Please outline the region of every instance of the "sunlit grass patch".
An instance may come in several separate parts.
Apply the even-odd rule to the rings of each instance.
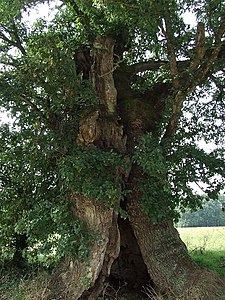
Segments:
[[[225,227],[194,227],[190,228],[179,228],[178,230],[182,239],[187,246],[190,254],[197,264],[204,266],[215,271],[222,276],[225,277]]]

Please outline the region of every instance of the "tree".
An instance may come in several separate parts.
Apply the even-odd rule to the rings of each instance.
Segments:
[[[45,1],[19,0],[8,2],[2,0],[0,5],[1,21],[1,68],[0,91],[1,106],[10,111],[15,120],[15,130],[2,126],[1,163],[1,241],[3,250],[8,249],[8,256],[15,257],[16,249],[16,236],[26,236],[26,242],[22,250],[24,256],[34,260],[43,255],[48,261],[53,253],[58,262],[46,299],[97,299],[102,293],[108,280],[127,283],[130,288],[138,288],[151,283],[152,287],[160,293],[178,299],[222,299],[225,293],[224,282],[213,273],[196,265],[191,259],[173,224],[178,215],[177,208],[201,206],[201,197],[193,193],[190,184],[194,182],[206,184],[205,192],[213,199],[222,187],[224,168],[222,145],[224,128],[222,123],[223,109],[224,34],[225,26],[223,1],[162,0],[158,1],[136,0],[67,0],[59,2],[51,21],[40,19],[32,25],[27,24],[23,16],[32,7]],[[216,143],[217,149],[209,153],[197,146],[197,141],[202,139]],[[197,28],[184,24],[183,16],[186,10],[190,10],[197,20]]]
[[[207,201],[205,200],[202,204],[202,209],[198,209],[197,211],[189,211],[191,210],[186,211],[182,214],[178,224],[179,227],[203,227],[207,226],[209,227],[220,226],[224,226],[225,224],[225,215],[222,209],[224,201],[224,196],[220,195],[217,200]]]

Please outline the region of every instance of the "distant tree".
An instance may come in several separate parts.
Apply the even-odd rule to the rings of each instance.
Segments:
[[[40,3],[55,3],[49,0],[0,0],[0,106],[11,112],[15,119],[14,130],[4,125],[1,129],[0,160],[0,187],[1,195],[0,226],[2,258],[9,257],[15,260],[21,254],[33,261],[54,258],[58,263],[48,290],[50,294],[47,299],[97,299],[105,288],[105,281],[127,282],[128,287],[140,289],[151,282],[156,289],[172,298],[214,300],[225,294],[224,283],[213,273],[194,264],[172,223],[178,216],[176,209],[201,207],[202,198],[192,193],[190,182],[206,183],[205,193],[214,199],[222,187],[224,173],[224,152],[222,148],[224,136],[224,83],[223,78],[225,50],[224,37],[225,25],[223,0],[197,0],[70,0],[58,1],[51,21],[41,19],[33,24],[27,23],[23,16]],[[209,153],[197,146],[197,141],[202,139],[218,145],[217,149]],[[196,27],[185,24],[183,14],[189,10],[196,19]],[[24,237],[22,246],[17,242]]]
[[[193,211],[195,212],[189,210],[183,213],[178,223],[179,228],[180,227],[198,227],[219,226],[225,226],[225,214],[223,210],[224,197],[220,196],[217,200],[205,201],[202,204],[202,208],[200,208],[196,211]]]

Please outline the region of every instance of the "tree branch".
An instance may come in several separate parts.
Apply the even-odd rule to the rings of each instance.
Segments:
[[[159,61],[150,60],[148,61],[143,61],[126,67],[126,68],[132,76],[140,72],[151,71],[157,71],[161,68],[160,67],[169,65],[169,61],[157,60]],[[188,72],[191,62],[192,61],[188,59],[188,60],[177,61],[177,66],[179,73],[185,72],[188,77],[189,70]],[[225,59],[225,44],[222,40],[220,50],[218,54],[217,58],[224,59]],[[212,52],[214,51],[214,47],[213,49],[207,49],[204,56],[207,60],[208,59],[212,56]]]
[[[205,54],[205,48],[204,50],[205,40],[205,27],[203,23],[201,21],[197,26],[197,33],[195,50],[195,54],[193,59],[190,64],[189,71],[191,72],[195,71],[199,64],[203,58]]]
[[[0,34],[0,38],[4,41],[10,46],[11,46],[15,47],[19,49],[23,55],[26,55],[26,52],[23,46],[18,33],[18,30],[14,21],[13,20],[12,26],[13,30],[12,31],[6,28],[1,25],[2,29],[7,33],[9,34],[12,39],[12,35],[15,39],[15,40],[8,38],[1,30]]]
[[[175,50],[174,43],[174,37],[173,30],[171,22],[171,19],[167,12],[166,11],[162,21],[163,22],[164,20],[165,24],[165,29],[163,23],[161,25],[161,29],[167,41],[167,48],[169,61],[171,76],[172,74],[172,83],[174,88],[177,89],[180,87],[180,83],[178,77],[179,74],[178,69],[177,63]]]
[[[160,67],[165,65],[169,63],[165,61],[146,61],[144,62],[140,62],[132,65],[127,68],[129,68],[132,75],[134,75],[140,72],[148,71],[155,71],[159,70]]]
[[[215,61],[219,55],[221,51],[221,50],[225,50],[223,48],[224,44],[222,40],[225,30],[225,14],[224,14],[221,19],[221,23],[219,28],[216,34],[215,39],[215,43],[210,56],[209,54],[207,61],[197,70],[196,79],[198,85],[207,75],[207,74]]]
[[[92,42],[94,41],[95,37],[95,36],[91,28],[90,22],[88,17],[78,6],[75,2],[74,0],[64,0],[64,2],[70,4],[73,9],[77,15],[80,19],[87,33],[89,41]]]
[[[146,61],[137,63],[127,67],[132,75],[132,76],[140,72],[149,71],[157,71],[161,68],[159,67],[165,66],[169,64],[169,61],[163,61],[159,60],[157,61]],[[187,69],[190,63],[190,60],[187,60],[183,61],[177,61],[177,65],[179,72],[181,72]]]
[[[174,103],[173,101],[172,112],[169,121],[167,125],[166,130],[162,139],[162,144],[168,139],[172,137],[173,137],[176,132],[178,126],[180,114],[183,106],[183,103],[186,97],[186,93],[182,92],[183,91],[178,91],[175,96]]]
[[[215,44],[213,50],[207,60],[197,71],[195,76],[193,76],[195,80],[187,81],[186,87],[185,85],[184,85],[182,90],[178,91],[175,96],[174,102],[173,103],[172,112],[164,135],[162,139],[162,143],[164,143],[167,139],[172,137],[175,133],[178,126],[179,121],[179,117],[182,109],[183,103],[185,99],[187,94],[190,94],[197,85],[204,79],[210,75],[208,72],[210,68],[213,64],[218,56],[221,50],[222,44],[222,37],[224,33],[225,29],[225,18],[223,17],[222,21],[221,19],[221,24],[215,37]],[[199,40],[199,45],[197,42],[196,46],[196,48],[198,44],[201,48],[200,41]]]
[[[219,82],[218,78],[217,78],[211,74],[210,73],[209,77],[217,87],[220,91],[221,93],[225,93],[225,84],[223,84],[220,82]]]
[[[24,56],[26,56],[26,52],[23,46],[20,38],[18,32],[18,28],[17,28],[15,23],[13,20],[12,29],[13,27],[13,32],[12,32],[15,38],[16,43],[17,47],[21,52]]]
[[[44,114],[42,112],[33,102],[29,100],[27,95],[22,95],[21,98],[21,100],[30,106],[34,112],[36,112],[41,119],[46,123],[47,120],[48,122],[48,120]]]

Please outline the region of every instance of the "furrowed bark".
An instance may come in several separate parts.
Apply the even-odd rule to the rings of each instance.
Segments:
[[[111,38],[103,37],[97,37],[93,45],[92,54],[94,62],[92,66],[92,81],[96,91],[96,93],[99,98],[100,102],[106,110],[106,111],[110,113],[114,113],[116,108],[117,98],[117,92],[114,84],[113,73],[114,69],[113,62],[113,56],[114,42]]]
[[[132,191],[128,198],[127,208],[130,218],[130,222],[142,254],[143,259],[147,267],[148,272],[156,287],[156,293],[159,295],[166,295],[172,297],[169,299],[190,300],[208,300],[225,299],[225,282],[220,279],[214,272],[199,267],[190,257],[186,248],[172,222],[167,220],[156,224],[151,223],[150,218],[143,212],[141,204],[141,195],[138,189],[137,181],[144,175],[139,167],[134,165],[131,171],[129,181],[129,185]]]
[[[85,222],[89,230],[98,237],[92,244],[90,250],[90,254],[86,262],[75,261],[69,258],[64,259],[56,272],[50,285],[50,293],[47,299],[71,299],[75,300],[79,299],[92,300],[97,299],[104,289],[105,280],[109,276],[112,264],[119,254],[120,244],[120,236],[117,223],[117,210],[119,206],[120,199],[115,200],[109,208],[103,204],[88,198],[81,194],[71,193],[71,200],[74,218]],[[91,72],[91,78],[95,88],[99,101],[99,108],[86,116],[80,121],[79,132],[76,141],[77,146],[108,148],[123,152],[125,148],[125,140],[122,126],[118,124],[117,117],[111,115],[115,112],[116,100],[116,90],[114,84],[112,72],[113,64],[113,40],[102,37],[95,40],[93,52],[93,64]]]
[[[171,221],[166,221],[156,224],[151,223],[149,217],[143,212],[141,202],[141,194],[138,188],[138,181],[145,175],[141,168],[133,164],[130,175],[126,177],[124,184],[130,189],[122,208],[128,211],[129,217],[125,222],[118,221],[117,214],[120,198],[110,208],[80,194],[71,193],[71,199],[74,217],[85,222],[90,230],[101,238],[92,243],[88,260],[84,262],[74,261],[68,258],[64,260],[56,271],[50,286],[50,292],[47,299],[95,300],[105,292],[107,278],[116,279],[118,284],[121,280],[124,285],[133,286],[137,283],[139,290],[143,289],[142,285],[154,283],[154,288],[158,294],[167,294],[171,299],[188,300],[216,300],[222,298],[225,293],[224,283],[212,272],[197,266],[192,260],[188,254],[187,248],[181,240]],[[90,73],[99,101],[99,106],[95,111],[91,112],[80,121],[79,132],[76,141],[77,146],[96,147],[107,149],[113,149],[120,153],[125,154],[132,160],[133,152],[139,137],[149,130],[143,118],[143,112],[126,119],[121,113],[121,121],[116,113],[117,101],[117,92],[115,88],[113,74],[113,42],[111,38],[102,37],[96,39],[92,53],[93,64]],[[174,100],[173,114],[171,115],[168,138],[175,133],[185,95],[178,91]],[[142,293],[140,297],[127,294],[127,299],[141,299],[145,297]],[[131,124],[125,124],[127,141],[125,136],[123,126],[119,123],[128,120]],[[123,92],[123,87],[117,91]],[[136,111],[140,107],[136,105]],[[122,265],[123,271],[119,270]]]
[[[72,194],[71,199],[73,206],[74,217],[86,223],[88,229],[99,237],[91,246],[90,251],[90,255],[86,261],[82,262],[68,258],[62,261],[54,275],[50,284],[51,291],[46,299],[84,299],[93,300],[97,298],[104,288],[104,281],[109,275],[112,264],[119,254],[120,242],[120,237],[117,224],[117,217],[113,208],[106,208],[103,203],[98,203],[81,195]]]

